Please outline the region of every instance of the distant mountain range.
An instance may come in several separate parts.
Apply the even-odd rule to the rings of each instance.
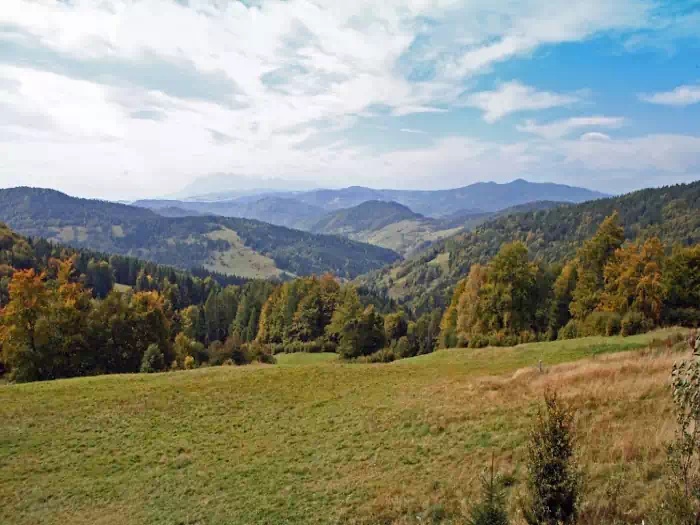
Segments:
[[[173,196],[173,198],[191,200],[228,200],[248,196],[294,191],[306,191],[318,188],[315,183],[308,181],[297,181],[278,178],[263,179],[228,173],[215,173],[199,177]]]
[[[397,260],[400,256],[391,250],[330,235],[317,235],[252,220],[199,214],[167,202],[158,205],[157,212],[170,215],[192,214],[197,216],[164,217],[149,209],[101,201],[75,198],[53,190],[29,188],[0,189],[0,219],[22,235],[41,237],[77,247],[85,247],[104,252],[134,256],[155,262],[186,268],[202,267],[216,272],[245,277],[281,277],[331,272],[341,277],[352,278]]]
[[[95,200],[77,199],[53,190],[18,188],[0,191],[0,218],[21,234],[42,237],[79,247],[132,256],[184,268],[201,267],[222,273],[244,277],[280,277],[330,272],[342,277],[352,278],[423,250],[432,243],[470,230],[497,215],[515,209],[540,209],[602,196],[589,190],[554,184],[536,184],[518,180],[508,184],[483,183],[448,191],[375,190],[361,187],[352,187],[339,190],[318,190],[243,196],[236,199],[209,201],[166,199],[141,200],[128,205]]]
[[[232,199],[192,200],[172,199],[135,201],[132,205],[153,209],[165,207],[176,207],[201,213],[254,219],[294,228],[308,230],[327,213],[356,206],[369,201],[391,201],[408,207],[412,212],[431,218],[443,218],[483,212],[493,212],[536,201],[551,201],[577,203],[607,197],[607,195],[587,189],[552,183],[533,183],[519,179],[509,183],[501,184],[490,182],[473,184],[465,187],[448,190],[426,191],[400,190],[379,190],[357,186],[340,189],[324,189],[299,192],[279,192],[265,195],[255,194],[242,196]],[[210,196],[221,197],[221,192]]]
[[[164,208],[173,208],[205,214],[254,219],[304,231],[340,235],[356,240],[389,248],[407,256],[435,241],[474,227],[498,212],[534,202],[575,203],[605,197],[602,193],[580,188],[550,183],[531,183],[520,179],[507,184],[479,183],[451,190],[426,191],[380,190],[356,186],[336,190],[330,189],[243,196],[235,199],[213,200],[140,200],[132,204],[157,211]]]

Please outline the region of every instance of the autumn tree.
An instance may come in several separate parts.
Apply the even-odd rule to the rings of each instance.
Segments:
[[[387,314],[384,318],[384,327],[385,337],[387,342],[399,340],[402,337],[406,336],[408,328],[408,323],[404,312],[398,312],[391,314]]]
[[[666,292],[662,276],[662,270],[665,258],[664,247],[658,238],[654,237],[644,242],[630,243],[616,250],[614,256],[609,260],[604,269],[604,288],[600,296],[600,302],[596,309],[603,311],[615,312],[624,315],[629,311],[642,313],[648,320],[658,324],[661,319]]]
[[[569,262],[564,266],[553,284],[552,293],[552,298],[549,313],[549,322],[550,338],[555,338],[559,329],[568,323],[571,318],[570,305],[573,299],[573,292],[576,286],[578,275],[577,265],[573,262]]]
[[[43,275],[37,274],[33,269],[15,272],[8,287],[9,297],[9,303],[0,313],[0,349],[2,349],[2,361],[9,366],[15,379],[28,381],[41,379],[42,359],[39,342],[40,336],[38,330],[40,321],[50,306],[50,292],[43,280]]]
[[[577,267],[576,285],[572,294],[572,301],[570,305],[570,311],[574,319],[582,321],[599,305],[605,282],[604,270],[609,261],[615,256],[615,252],[621,247],[624,241],[624,230],[620,223],[619,214],[615,212],[604,220],[593,237],[584,243],[577,253],[576,263]]]
[[[335,342],[339,342],[345,325],[350,321],[358,318],[363,311],[362,305],[356,288],[351,285],[346,285],[339,294],[338,305],[331,319],[330,324],[326,327],[325,332],[328,338]]]

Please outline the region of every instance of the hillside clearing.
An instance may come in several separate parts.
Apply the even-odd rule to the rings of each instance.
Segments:
[[[430,516],[460,516],[471,502],[478,474],[494,453],[500,469],[514,475],[509,497],[513,507],[522,484],[524,444],[533,411],[546,387],[557,387],[564,399],[578,409],[584,459],[589,468],[589,504],[602,504],[611,475],[624,475],[623,503],[633,512],[629,519],[645,516],[661,486],[664,442],[672,437],[674,427],[667,381],[672,363],[683,356],[666,351],[629,351],[674,333],[670,330],[628,338],[594,338],[519,346],[512,349],[448,350],[387,365],[357,365],[327,362],[309,366],[271,366],[225,367],[152,375],[106,376],[0,387],[0,501],[0,522],[17,524],[90,523],[430,523]],[[318,353],[314,357],[286,356],[279,362],[321,360]],[[542,359],[548,373],[540,374],[534,366]]]
[[[253,250],[245,245],[236,232],[228,228],[222,228],[206,235],[207,238],[214,240],[223,240],[229,242],[230,248],[225,251],[212,251],[204,267],[211,271],[248,278],[280,278],[281,272],[276,266],[273,260]]]

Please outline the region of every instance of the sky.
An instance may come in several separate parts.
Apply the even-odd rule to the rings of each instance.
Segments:
[[[520,177],[534,182],[551,181],[615,193],[700,179],[700,0],[523,0],[85,0],[2,0],[0,15],[0,188],[24,185],[55,188],[79,196],[119,199],[171,195],[204,175],[230,173],[258,180],[278,178],[326,187],[361,185],[380,188],[444,189],[484,181],[506,182]]]

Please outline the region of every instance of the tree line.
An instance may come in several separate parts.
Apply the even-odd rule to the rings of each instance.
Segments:
[[[486,265],[476,264],[471,267],[468,276],[456,286],[451,302],[442,319],[440,343],[443,347],[465,346],[508,345],[539,340],[564,339],[592,335],[631,335],[663,325],[697,326],[700,322],[700,245],[668,247],[655,236],[625,244],[624,230],[618,214],[614,213],[604,220],[593,237],[583,243],[572,260],[551,264],[531,259],[526,245],[518,241],[504,245]]]
[[[383,312],[392,312],[392,303],[385,298],[373,296],[350,285],[342,285],[329,275],[295,280],[284,284],[263,280],[236,280],[237,284],[227,284],[232,278],[204,273],[204,278],[171,268],[116,255],[110,256],[58,246],[43,240],[25,239],[0,224],[0,371],[8,370],[15,381],[26,381],[108,373],[123,373],[226,364],[245,364],[253,360],[270,361],[274,351],[339,351],[349,358],[371,353],[401,339],[415,341],[414,328],[399,314],[401,330],[385,338]],[[435,334],[430,334],[421,346],[416,342],[414,353],[431,350]],[[437,329],[439,318],[433,318],[433,330]]]
[[[211,274],[202,279],[189,273],[120,256],[102,256],[24,239],[4,227],[0,228],[0,360],[16,380],[32,380],[104,373],[117,373],[224,364],[244,364],[254,360],[271,361],[278,352],[337,352],[342,358],[368,362],[386,362],[431,352],[437,347],[503,345],[595,335],[631,335],[663,325],[700,325],[700,245],[667,247],[656,237],[627,243],[618,213],[605,218],[595,234],[580,247],[572,259],[553,263],[532,259],[524,242],[506,243],[488,263],[472,265],[467,277],[458,283],[446,311],[435,308],[416,317],[389,300],[348,283],[342,283],[329,274],[296,279],[285,283],[257,280],[221,285]]]

